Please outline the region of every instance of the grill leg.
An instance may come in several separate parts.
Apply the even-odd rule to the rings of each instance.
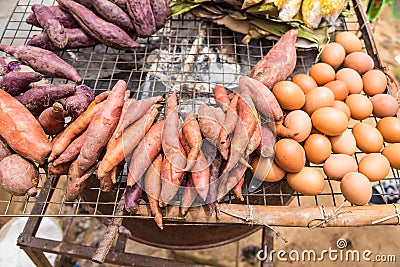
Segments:
[[[273,249],[274,245],[274,232],[270,229],[267,227],[263,227],[262,232],[262,242],[261,247],[262,249],[267,248],[268,248],[268,252]],[[263,267],[273,267],[273,260],[267,257],[267,260],[261,261],[260,266]]]
[[[47,258],[44,254],[43,251],[27,249],[28,248],[22,248],[36,266],[45,267],[52,267],[51,263],[49,262]]]

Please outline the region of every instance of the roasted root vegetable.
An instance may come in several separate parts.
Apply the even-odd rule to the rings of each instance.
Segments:
[[[21,62],[22,64],[26,64],[36,71],[45,75],[49,77],[56,77],[69,79],[75,82],[80,82],[81,78],[75,68],[66,62],[51,51],[36,47],[30,46],[11,46],[4,44],[0,44],[0,50],[7,53],[11,55]]]
[[[230,102],[227,110],[225,120],[221,128],[219,136],[219,140],[221,144],[227,143],[228,137],[233,131],[236,125],[238,115],[237,114],[237,106],[238,96],[236,93]]]
[[[62,50],[67,44],[68,38],[65,32],[64,27],[60,22],[60,21],[56,19],[53,11],[48,6],[39,4],[34,4],[31,8],[35,15],[38,22],[54,46]]]
[[[140,1],[134,0],[127,0],[126,5],[128,12],[133,21],[138,36],[143,37],[150,36],[156,32],[156,24],[154,16],[151,5],[150,0],[144,0]]]
[[[144,174],[150,165],[161,151],[162,144],[161,143],[163,127],[164,127],[164,119],[154,124],[149,130],[145,136],[138,145],[134,151],[131,158],[129,166],[129,170],[127,180],[127,185],[130,186],[134,185]]]
[[[284,125],[283,126],[283,121],[277,121],[279,122],[275,122],[275,127],[276,135],[280,137],[287,138],[292,138],[292,139],[299,134],[299,132],[292,129],[288,128]]]
[[[86,171],[87,172],[81,171],[82,170],[78,167],[78,163],[75,159],[71,164],[68,171],[67,181],[66,198],[67,201],[73,201],[79,198],[79,196],[86,186],[87,184],[87,179],[92,175],[96,168],[96,166],[94,166]]]
[[[150,206],[151,212],[154,217],[154,220],[159,228],[163,230],[162,214],[159,205],[159,198],[161,190],[161,174],[162,158],[162,154],[159,154],[154,160],[151,165],[148,169],[145,175],[144,180],[144,187]]]
[[[257,149],[258,153],[263,157],[274,157],[275,144],[276,138],[276,133],[265,123],[261,123],[261,141],[259,146]]]
[[[85,141],[83,144],[77,159],[78,168],[82,171],[85,171],[95,164],[100,155],[107,144],[115,129],[118,123],[123,106],[126,87],[126,81],[119,80],[114,86],[104,103],[104,106],[97,112],[88,126]]]
[[[51,135],[57,134],[61,132],[64,128],[65,126],[65,122],[64,111],[63,107],[60,103],[56,102],[55,102],[52,107],[50,107],[46,109],[39,115],[38,120],[43,129],[46,134]]]
[[[60,22],[65,28],[75,28],[79,27],[79,25],[71,15],[67,12],[63,10],[58,6],[49,6],[55,16],[54,18]],[[39,27],[41,27],[36,17],[36,15],[34,11],[27,16],[26,21],[29,24]]]
[[[16,96],[28,90],[31,83],[40,81],[44,76],[40,73],[36,72],[22,72],[12,71],[14,72],[9,72],[2,77],[0,81],[0,87],[5,91],[11,95]]]
[[[35,196],[37,193],[37,185],[39,180],[39,176],[38,172],[36,168],[33,164],[17,154],[13,154],[6,157],[0,161],[0,187],[12,195],[21,196],[27,195],[28,196]]]
[[[222,109],[226,113],[228,109],[231,101],[230,100],[228,96],[227,90],[224,86],[220,85],[216,85],[214,88],[214,98],[217,103]]]
[[[129,49],[134,48],[140,45],[132,39],[126,32],[119,27],[112,23],[108,22],[97,16],[94,12],[82,5],[73,1],[61,0],[57,0],[58,4],[64,9],[68,11],[75,19],[81,27],[86,32],[93,38],[99,42],[108,46],[119,49]]]
[[[84,131],[88,126],[92,119],[100,109],[104,106],[104,101],[94,105],[89,108],[76,119],[69,124],[63,132],[58,135],[53,143],[52,149],[48,161],[51,162],[61,154],[68,147],[72,140]]]
[[[202,137],[199,125],[194,115],[193,111],[190,111],[187,115],[185,119],[184,125],[182,130],[184,138],[187,142],[189,149],[186,153],[187,153],[187,160],[186,165],[183,171],[190,171],[195,164],[201,150],[202,142]]]
[[[132,32],[135,31],[135,27],[134,27],[131,19],[127,13],[121,8],[116,4],[110,1],[106,0],[91,0],[90,2],[93,9],[103,18],[109,22],[114,24],[118,26],[122,29],[128,32]]]
[[[17,71],[19,71],[21,67],[21,63],[15,60],[12,60],[9,58],[0,55],[0,75],[2,75],[2,76],[10,72]]]
[[[270,89],[278,82],[287,79],[292,73],[295,68],[297,59],[296,50],[295,44],[297,39],[298,33],[298,28],[293,28],[285,33],[272,48],[268,51],[267,55],[256,64],[249,77],[260,81]]]
[[[126,129],[125,130],[122,135],[115,139],[111,137],[107,145],[105,154],[100,162],[97,173],[97,177],[100,179],[126,158],[128,158],[132,152],[143,138],[149,130],[153,123],[158,113],[157,106],[154,106],[144,116]]]
[[[139,206],[139,201],[142,196],[142,187],[139,183],[135,183],[135,184],[131,186],[127,186],[125,193],[125,209],[130,213],[134,213],[138,210]]]
[[[82,146],[85,140],[86,135],[86,131],[84,131],[84,132],[74,139],[66,148],[52,163],[53,166],[57,166],[66,163],[70,162],[77,158],[80,152]]]
[[[160,0],[150,0],[151,5],[153,14],[155,20],[156,28],[162,28],[168,20],[169,16],[171,15],[171,11],[168,3],[166,2],[168,1]]]
[[[68,84],[56,85],[51,85],[35,86],[31,88],[27,91],[21,95],[15,96],[15,98],[25,106],[31,113],[35,115],[39,115],[42,111],[54,104],[56,100],[72,95],[76,90],[75,84],[69,83]]]
[[[208,161],[208,162],[212,161],[210,166],[209,167],[210,174],[209,189],[206,201],[208,204],[209,209],[211,214],[215,211],[217,200],[218,188],[220,171],[222,163],[222,158],[220,154],[216,154],[215,157],[210,157],[213,153],[212,154],[213,149],[204,148],[203,151]]]
[[[74,28],[70,29],[66,27],[64,30],[68,40],[66,45],[65,45],[64,49],[80,48],[91,47],[96,45],[99,43],[91,37],[84,31],[80,28]],[[34,46],[48,50],[54,51],[61,50],[53,44],[49,38],[46,33],[42,32],[33,36],[28,40],[27,45]]]
[[[2,139],[0,135],[0,161],[4,158],[12,154],[13,153],[11,149],[3,138]]]
[[[182,194],[181,202],[180,207],[181,205],[181,213],[185,216],[187,212],[196,199],[197,195],[196,189],[195,189],[191,173],[189,173],[188,176],[186,184],[184,190]]]
[[[65,108],[69,116],[73,119],[75,119],[85,111],[93,100],[94,100],[94,90],[91,88],[85,85],[79,85],[78,87],[77,85],[75,92],[70,96],[66,98],[64,102]]]
[[[43,165],[48,154],[50,153],[52,146],[39,123],[31,113],[18,101],[13,97],[4,91],[0,90],[0,134],[12,149],[23,157]]]
[[[256,127],[259,121],[258,114],[252,101],[249,95],[243,93],[238,100],[238,120],[235,129],[231,144],[230,155],[224,172],[232,170],[239,161],[243,156],[250,139],[253,134]]]
[[[53,163],[49,163],[49,164],[47,167],[47,171],[48,175],[67,175],[71,164],[71,162],[65,162],[67,163],[60,164],[56,166],[53,165]]]
[[[172,95],[168,99],[166,109],[166,117],[164,127],[162,134],[162,144],[163,152],[165,156],[171,164],[182,169],[184,169],[186,165],[186,159],[181,152],[180,146],[179,135],[181,128],[182,124],[179,117],[177,107],[177,95],[175,90]]]
[[[258,111],[268,120],[272,120],[279,121],[283,119],[283,112],[276,98],[273,94],[269,88],[259,81],[245,76],[241,76],[239,80],[239,94],[249,94],[251,97]]]
[[[256,149],[260,146],[262,137],[261,134],[261,123],[258,123],[254,131],[252,136],[250,138],[248,145],[247,145],[244,157],[245,158],[249,157]]]

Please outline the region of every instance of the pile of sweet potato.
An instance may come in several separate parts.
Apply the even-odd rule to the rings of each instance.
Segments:
[[[130,49],[140,46],[135,40],[139,37],[146,37],[153,34],[167,22],[171,13],[168,0],[144,0],[140,1],[134,0],[115,1],[103,0],[77,0],[73,1],[67,0],[57,0],[58,6],[48,6],[37,4],[32,5],[32,13],[27,17],[26,22],[37,27],[43,28],[43,32],[34,36],[28,41],[28,45],[35,46],[54,51],[63,49],[89,47],[94,46],[99,43],[118,49]]]

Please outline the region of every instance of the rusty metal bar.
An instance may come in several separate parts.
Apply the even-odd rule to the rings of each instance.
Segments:
[[[113,264],[126,266],[147,267],[161,266],[170,267],[201,267],[202,265],[185,262],[142,255],[130,253],[121,253],[111,250],[106,257],[104,263],[108,263]],[[45,252],[53,253],[73,257],[91,260],[91,255],[95,254],[96,248],[79,244],[72,244],[64,242],[45,239],[33,237],[28,243],[29,251],[38,250]],[[45,266],[40,264],[36,266]]]
[[[261,244],[261,248],[267,255],[266,260],[261,261],[260,264],[261,267],[273,267],[274,264],[272,260],[268,258],[268,251],[272,250],[274,247],[274,238],[275,234],[272,230],[267,227],[264,227],[262,230],[262,237]],[[264,248],[268,248],[268,250],[266,249]]]
[[[49,262],[47,258],[44,254],[42,250],[42,249],[35,249],[22,248],[36,266],[45,267],[52,267],[51,263]]]

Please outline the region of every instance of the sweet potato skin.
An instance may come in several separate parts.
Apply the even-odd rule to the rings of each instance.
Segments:
[[[274,157],[274,152],[276,137],[276,135],[274,131],[270,129],[270,128],[267,124],[263,123],[261,123],[261,141],[259,146],[257,150],[260,155],[264,157]]]
[[[145,136],[135,149],[130,160],[128,176],[127,181],[127,185],[130,186],[134,185],[140,179],[157,156],[160,153],[162,145],[161,146],[162,133],[165,121],[161,120],[154,124],[149,130]]]
[[[85,85],[78,85],[75,90],[74,94],[66,98],[64,102],[65,108],[69,116],[73,119],[75,119],[85,111],[93,100],[94,100],[94,90],[91,88]]]
[[[186,165],[183,171],[188,171],[192,169],[195,164],[201,150],[202,141],[202,137],[199,124],[195,118],[193,111],[188,113],[185,119],[184,125],[182,131],[184,138],[188,144],[189,150],[185,149],[187,154],[187,160]]]
[[[295,45],[298,34],[298,28],[293,28],[285,33],[274,46],[274,47],[270,49],[266,56],[257,63],[251,73],[250,77],[258,80],[264,84],[269,88],[273,88],[276,83],[280,81],[285,80],[291,75],[296,65],[297,58]]]
[[[58,6],[49,6],[49,7],[55,15],[55,19],[56,19],[66,28],[74,28],[79,27],[79,25],[71,15],[67,12],[63,10]],[[34,12],[31,12],[26,19],[27,23],[38,27],[42,27],[41,26],[37,20]]]
[[[0,81],[0,87],[5,91],[11,95],[16,96],[28,90],[31,83],[40,81],[44,76],[40,73],[36,72],[17,72],[13,71],[8,73],[4,75]]]
[[[35,86],[30,89],[21,95],[15,96],[16,99],[20,102],[33,114],[38,115],[45,109],[53,105],[56,100],[66,97],[73,94],[76,90],[75,84],[70,83],[66,84],[58,85],[53,85]]]
[[[93,12],[89,9],[73,1],[61,0],[57,0],[58,4],[72,15],[82,28],[84,30],[93,38],[99,42],[111,47],[119,49],[129,49],[134,48],[140,45],[132,39],[126,32],[116,25],[106,21],[99,17]]]
[[[39,122],[46,134],[52,135],[60,133],[64,128],[65,126],[64,110],[61,104],[57,102],[55,102],[52,107],[50,107],[46,109],[39,115],[38,120]]]
[[[23,158],[17,154],[13,154],[6,157],[0,161],[0,187],[9,193],[13,195],[20,196],[28,195],[29,196],[35,196],[37,192],[36,187],[38,183],[39,179],[39,175],[37,170],[35,166],[30,162]]]
[[[139,206],[139,201],[142,196],[142,187],[139,183],[135,183],[135,184],[131,186],[127,186],[125,193],[125,209],[130,213],[135,213],[137,210]]]
[[[103,149],[112,135],[118,123],[122,110],[126,88],[126,81],[119,80],[114,86],[104,105],[93,118],[88,127],[85,141],[80,151],[80,153],[77,159],[78,168],[84,171],[90,168],[96,161],[99,157]]]
[[[140,1],[132,0],[128,0],[126,1],[128,13],[133,20],[134,25],[138,36],[143,37],[150,36],[156,32],[156,24],[151,5],[150,0],[144,0]]]
[[[72,161],[78,157],[80,151],[83,144],[84,143],[87,131],[85,131],[81,134],[70,143],[66,148],[51,164],[55,167],[62,164]]]
[[[171,13],[169,6],[165,1],[161,0],[150,0],[151,5],[153,14],[155,20],[156,28],[162,28],[168,20],[169,17]]]
[[[51,51],[32,46],[9,46],[5,44],[0,44],[0,50],[9,54],[13,56],[22,63],[29,65],[32,69],[49,77],[57,77],[69,79],[75,82],[80,82],[81,78],[78,73],[76,69],[52,52]]]
[[[0,135],[0,161],[4,158],[12,154],[13,153],[11,149],[3,138],[2,139]]]
[[[227,141],[229,134],[233,132],[234,129],[237,122],[238,115],[237,114],[237,109],[238,95],[236,94],[235,93],[233,98],[230,102],[227,110],[225,120],[221,128],[219,138],[220,143],[223,144]]]
[[[0,134],[12,149],[23,157],[43,165],[48,154],[50,153],[52,146],[39,123],[31,113],[19,102],[13,97],[4,91],[0,89]]]
[[[98,42],[87,34],[87,33],[80,28],[71,28],[73,29],[66,28],[65,31],[68,40],[67,43],[63,49],[83,48],[88,47],[92,47],[98,44]],[[49,50],[54,51],[60,50],[60,48],[55,46],[48,37],[46,33],[42,32],[33,36],[28,40],[27,45],[33,46]]]
[[[163,230],[162,215],[159,205],[159,197],[161,190],[161,175],[160,177],[162,162],[162,154],[159,154],[152,163],[145,175],[144,180],[144,188],[148,198],[152,215],[154,216],[154,220],[159,228]]]
[[[118,5],[110,1],[106,0],[92,0],[91,2],[92,6],[101,16],[102,17],[109,22],[113,23],[118,26],[122,29],[128,32],[136,31],[135,30],[135,28],[128,14],[123,11]]]
[[[39,4],[34,4],[31,8],[35,15],[38,22],[43,29],[46,34],[53,44],[55,46],[59,48],[59,49],[63,49],[67,44],[68,38],[65,32],[64,27],[60,22],[60,21],[56,19],[54,13],[48,6]]]
[[[227,112],[228,109],[231,101],[229,99],[228,95],[227,90],[224,86],[220,85],[216,85],[214,88],[214,98],[219,106],[221,107],[224,112]]]

